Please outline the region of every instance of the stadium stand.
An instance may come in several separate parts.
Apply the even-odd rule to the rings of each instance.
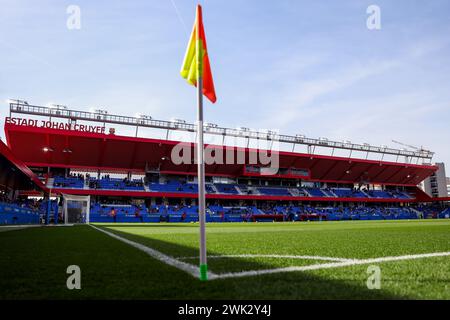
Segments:
[[[198,192],[198,186],[197,184],[189,183],[184,183],[180,181],[174,180],[170,180],[165,183],[152,183],[148,184],[150,191],[159,192],[174,192],[193,193]]]
[[[81,176],[71,176],[67,177],[61,176],[57,176],[55,177],[54,178],[53,187],[56,188],[83,188],[84,186],[84,178]]]
[[[219,193],[232,194],[237,194],[239,193],[237,189],[236,190],[236,185],[232,184],[230,184],[216,183],[215,186]]]
[[[138,179],[134,179],[130,180],[126,178],[122,179],[118,178],[110,178],[109,176],[105,176],[100,179],[93,178],[89,178],[89,189],[118,190],[144,191],[144,186],[142,180]]]
[[[450,208],[440,209],[425,207],[416,208],[402,207],[363,206],[339,207],[328,206],[324,207],[283,205],[264,205],[260,209],[256,206],[225,206],[212,204],[207,207],[207,221],[212,222],[276,221],[291,221],[324,220],[336,221],[347,220],[382,220],[405,219],[419,219],[421,214],[427,215],[431,212],[435,212],[435,218],[449,218]],[[116,212],[116,222],[198,222],[198,207],[183,205],[152,205],[148,207],[144,205],[114,204],[106,204],[92,203],[91,208],[91,222],[115,222],[111,213],[114,208]]]
[[[243,194],[247,195],[290,196],[312,197],[319,198],[365,198],[388,199],[412,199],[413,197],[405,192],[397,190],[383,191],[385,190],[360,190],[342,187],[332,188],[304,187],[294,188],[290,188],[279,186],[250,186],[242,184],[232,183],[206,183],[206,192],[210,194],[227,194],[234,195]],[[72,176],[66,177],[58,176],[54,178],[53,188],[57,188],[90,189],[96,190],[101,189],[103,190],[146,191],[142,179],[129,179],[111,178],[107,175],[99,179],[89,177],[87,187],[82,176]],[[147,184],[149,192],[198,193],[198,184],[175,179],[171,179],[163,183],[157,182],[150,182]]]
[[[9,139],[8,146],[0,141],[0,183],[8,196],[2,205],[2,217],[6,217],[6,213],[28,210],[46,223],[56,223],[63,220],[61,216],[63,199],[69,196],[91,198],[90,222],[198,222],[196,165],[176,165],[170,158],[175,145],[173,141],[141,137],[116,135],[114,126],[118,117],[108,124],[111,133],[91,133],[45,128],[36,128],[31,131],[13,123],[5,123],[5,132]],[[427,205],[435,201],[417,187],[419,183],[435,172],[437,167],[426,162],[406,165],[397,161],[350,158],[315,153],[313,149],[308,148],[306,153],[284,152],[279,154],[280,168],[274,176],[263,175],[265,165],[258,163],[209,164],[205,166],[206,181],[207,221],[222,222],[235,221],[374,220],[389,219],[446,218],[450,214],[443,203]],[[26,207],[18,197],[41,197],[38,207]],[[36,116],[35,109],[28,105],[20,105],[20,113]],[[250,148],[242,148],[246,161],[250,158],[251,152]],[[15,223],[19,220],[7,217],[2,223]],[[71,208],[71,214],[79,219],[78,208]],[[44,112],[40,115],[46,119],[48,115]]]
[[[319,188],[302,188],[304,189],[299,189],[305,191],[306,193],[307,194],[313,197],[327,197],[327,195]]]
[[[393,198],[393,196],[392,194],[382,190],[368,190],[370,191],[366,191],[366,192],[370,197],[375,198]]]
[[[292,195],[286,188],[264,187],[257,187],[258,191],[262,194],[269,195],[279,195],[288,196],[292,196]]]
[[[362,192],[363,191],[347,188],[333,188],[332,190],[334,194],[335,194],[339,197],[348,198],[365,198],[368,196]],[[385,198],[389,198],[391,197],[387,197]]]
[[[10,203],[0,202],[0,225],[17,225],[34,224],[38,224],[40,216],[39,212],[36,208],[26,204]]]
[[[440,212],[438,217],[441,219],[449,219],[450,217],[450,208],[447,208],[445,209]]]
[[[394,198],[401,199],[411,199],[414,197],[410,195],[406,192],[402,192],[397,190],[393,190],[395,191],[392,191],[392,194]]]

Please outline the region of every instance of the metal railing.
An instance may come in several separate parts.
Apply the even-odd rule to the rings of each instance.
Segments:
[[[272,132],[265,132],[255,131],[244,128],[236,129],[221,127],[214,125],[205,125],[204,130],[205,134],[219,135],[242,138],[267,140],[268,141],[275,141],[297,145],[306,145],[309,147],[321,147],[354,151],[358,151],[388,155],[400,156],[405,157],[406,162],[412,162],[413,158],[426,160],[430,163],[434,153],[427,150],[410,151],[409,150],[375,146],[367,144],[359,144],[348,142],[342,142],[323,139],[310,138],[303,136],[294,136],[279,134]],[[55,108],[30,105],[24,101],[17,100],[10,103],[10,115],[13,113],[68,119],[72,121],[80,120],[123,125],[171,130],[175,130],[192,132],[196,132],[196,125],[188,123],[177,121],[156,120],[149,118],[145,118],[116,115],[111,115],[106,113],[79,111],[66,108]]]

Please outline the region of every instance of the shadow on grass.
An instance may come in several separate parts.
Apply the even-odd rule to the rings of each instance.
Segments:
[[[290,272],[213,280],[206,282],[202,282],[179,270],[190,284],[188,296],[176,296],[182,299],[310,299],[377,299],[381,300],[404,299],[410,299],[406,296],[395,295],[385,290],[369,290],[366,286],[367,276],[364,269],[363,274],[359,277],[353,273],[349,273],[345,278],[335,279],[320,276],[307,272]],[[107,228],[106,224],[101,226],[107,230],[130,240],[140,243],[174,257],[198,256],[198,249],[177,243],[170,242]],[[254,261],[240,258],[228,257],[221,262],[231,266],[242,266],[244,270],[250,270],[273,269],[273,265],[267,264],[261,261]],[[214,260],[210,260],[208,264],[214,273]],[[181,282],[178,294],[182,294],[185,287]],[[209,250],[207,255],[220,255],[220,253]],[[327,275],[333,277],[332,268]],[[189,264],[197,262],[189,259]],[[167,266],[167,268],[176,269],[173,267]]]

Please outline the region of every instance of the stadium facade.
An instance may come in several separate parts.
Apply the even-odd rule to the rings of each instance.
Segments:
[[[448,197],[447,182],[445,167],[444,163],[435,163],[438,169],[434,172],[421,183],[422,189],[430,196],[436,198]]]
[[[195,126],[180,120],[163,121],[144,116],[132,117],[112,115],[100,110],[90,112],[71,110],[63,106],[33,106],[24,101],[15,100],[10,103],[10,114],[5,120],[6,144],[1,143],[3,196],[9,206],[21,203],[23,208],[32,197],[45,197],[34,208],[46,223],[67,221],[70,211],[64,210],[61,199],[67,195],[89,197],[89,217],[79,214],[71,217],[70,222],[125,222],[198,221],[196,201],[198,190],[195,159],[190,163],[176,163],[173,158],[174,150],[181,145],[194,156],[194,143],[168,138],[171,132],[195,133]],[[345,142],[337,142],[324,139],[312,139],[299,135],[292,137],[269,131],[257,132],[245,128],[235,129],[221,128],[212,124],[206,126],[205,132],[224,139],[229,136],[246,141],[241,147],[210,143],[204,146],[214,151],[223,150],[242,161],[206,163],[207,221],[221,222],[226,221],[347,220],[411,219],[431,217],[446,218],[450,211],[435,204],[449,201],[448,197],[432,198],[417,186],[435,173],[439,168],[431,163],[433,153],[427,150],[412,151]],[[277,170],[275,174],[266,174],[267,165],[256,156],[262,153],[277,157]],[[166,131],[165,137],[140,137],[137,132],[147,128]],[[1,218],[2,223],[31,223],[17,218],[13,221],[16,210],[12,208]],[[118,135],[115,126],[125,126],[135,130],[135,135]],[[250,144],[251,140],[271,142],[265,150],[253,148]],[[274,142],[291,144],[293,148],[289,151],[272,148]],[[335,155],[336,150],[349,152],[347,156]],[[306,152],[295,151],[296,146],[305,146]],[[320,154],[318,149],[328,149],[332,154]],[[393,161],[384,160],[388,156],[394,157]],[[359,152],[363,157],[352,156]],[[377,157],[370,160],[369,154]],[[424,203],[435,203],[429,207]]]

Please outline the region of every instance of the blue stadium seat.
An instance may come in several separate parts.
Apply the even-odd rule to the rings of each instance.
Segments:
[[[102,178],[98,180],[91,177],[90,182],[96,182],[96,186],[98,189],[115,190],[121,190],[140,191],[145,191],[142,181],[139,179],[128,180],[124,179],[116,178]]]
[[[56,176],[55,178],[54,176],[53,187],[56,188],[69,188],[80,189],[84,188],[84,179],[77,177],[72,177]]]
[[[214,184],[219,193],[234,194],[238,194],[238,192],[235,184],[228,184],[216,183]]]
[[[353,190],[349,188],[333,188],[332,190],[338,197],[353,198],[367,198],[367,197],[362,191],[354,190]]]
[[[366,192],[370,197],[375,198],[387,198],[385,199],[393,198],[393,195],[388,192],[381,190],[370,190]]]
[[[154,192],[170,192],[191,193],[197,193],[198,191],[198,185],[193,183],[182,183],[178,181],[167,181],[169,182],[163,184],[157,183],[150,183],[149,185],[149,189]]]
[[[16,225],[35,224],[39,224],[39,217],[40,219],[39,211],[25,206],[21,206],[17,204],[13,204],[0,202],[0,225]]]
[[[327,195],[319,188],[304,188],[304,190],[313,197],[326,197]]]
[[[267,187],[259,187],[257,188],[260,193],[265,195],[269,195],[288,196],[292,196],[292,194],[285,188]]]

